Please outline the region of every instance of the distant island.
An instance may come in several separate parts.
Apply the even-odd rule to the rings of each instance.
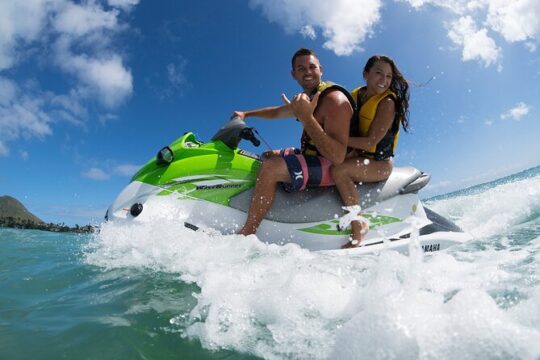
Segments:
[[[60,224],[46,223],[30,212],[26,208],[20,201],[10,196],[4,195],[6,196],[0,196],[0,227],[16,228],[21,229],[33,229],[57,232],[93,233],[95,228],[90,225],[69,227],[62,223]]]

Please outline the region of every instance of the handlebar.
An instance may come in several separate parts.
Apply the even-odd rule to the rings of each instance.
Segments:
[[[242,129],[240,133],[240,136],[241,138],[249,141],[256,147],[260,146],[260,140],[256,138],[253,132],[253,128],[245,127],[247,128]]]
[[[256,130],[247,126],[245,122],[242,118],[238,116],[234,116],[212,137],[212,141],[216,140],[220,140],[227,145],[230,149],[236,149],[239,143],[242,139],[250,141],[253,145],[257,147],[260,145],[260,141],[255,135]]]

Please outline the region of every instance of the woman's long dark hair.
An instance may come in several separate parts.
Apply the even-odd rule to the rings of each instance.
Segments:
[[[393,75],[390,87],[390,90],[394,92],[397,96],[396,107],[396,115],[400,121],[405,131],[409,131],[409,84],[390,57],[383,55],[373,55],[367,62],[363,71],[368,72],[374,66],[377,61],[382,61],[387,63],[391,66]]]

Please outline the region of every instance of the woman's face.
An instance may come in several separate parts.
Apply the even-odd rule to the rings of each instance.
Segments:
[[[377,94],[381,94],[389,88],[391,84],[393,76],[392,68],[390,64],[384,61],[376,61],[374,65],[368,71],[364,71],[364,77],[366,81],[367,93],[373,95]]]

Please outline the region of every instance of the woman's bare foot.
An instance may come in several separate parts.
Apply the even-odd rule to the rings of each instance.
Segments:
[[[348,242],[341,247],[343,249],[354,248],[360,246],[365,234],[369,231],[369,225],[367,221],[362,221],[356,220],[351,222],[351,228],[352,232],[351,237]]]
[[[360,246],[361,240],[351,239],[344,245],[340,247],[342,248],[340,249],[346,249],[355,248],[359,246]]]

